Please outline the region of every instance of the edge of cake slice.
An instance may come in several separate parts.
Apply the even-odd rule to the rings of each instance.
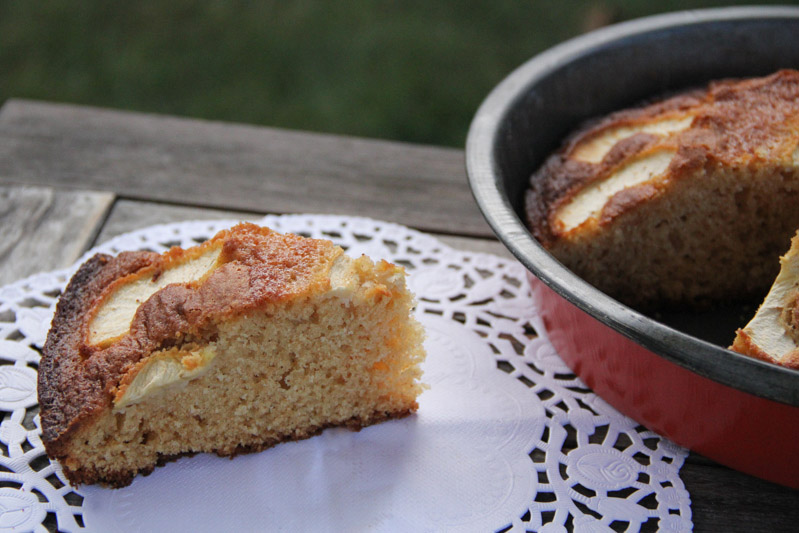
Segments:
[[[226,456],[261,450],[283,441],[307,438],[330,426],[362,427],[415,412],[421,387],[419,365],[424,358],[422,326],[411,316],[415,301],[406,287],[404,269],[383,261],[374,263],[367,257],[352,259],[330,241],[279,233],[250,224],[240,224],[191,249],[174,248],[162,255],[150,252],[125,252],[116,257],[96,254],[77,271],[58,303],[39,367],[39,393],[43,441],[49,457],[59,461],[72,484],[101,483],[116,487],[128,485],[138,473],[150,473],[156,465],[178,456],[207,451]]]
[[[791,241],[791,246],[788,252],[780,258],[780,271],[767,295],[754,316],[744,328],[738,330],[731,349],[743,354],[791,368],[799,369],[799,231]]]

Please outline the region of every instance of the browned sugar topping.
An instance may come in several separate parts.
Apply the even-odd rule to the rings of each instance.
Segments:
[[[705,103],[699,109],[690,132],[685,135],[689,138],[693,135],[707,143],[711,152],[719,159],[731,164],[740,160],[758,156],[764,158],[772,157],[780,158],[786,149],[793,149],[795,142],[786,146],[786,140],[795,140],[799,129],[799,72],[785,70],[768,77],[738,82],[721,82],[711,85]]]

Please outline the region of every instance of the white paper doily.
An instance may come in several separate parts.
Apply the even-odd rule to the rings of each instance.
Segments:
[[[212,531],[216,530],[329,531],[537,531],[544,532],[691,531],[690,498],[678,474],[687,452],[621,415],[594,394],[564,365],[544,336],[530,297],[522,266],[499,257],[456,251],[429,236],[397,225],[362,218],[298,215],[265,218],[261,223],[280,231],[331,239],[356,256],[362,253],[405,266],[418,301],[417,315],[426,329],[428,358],[423,379],[431,388],[420,396],[417,415],[352,432],[336,428],[311,439],[279,445],[264,452],[230,460],[207,455],[180,459],[120,490],[68,486],[57,464],[49,463],[41,443],[36,407],[36,368],[58,295],[75,269],[36,275],[0,289],[0,476],[0,531]],[[148,249],[160,252],[174,245],[191,246],[210,237],[230,222],[192,222],[157,226],[120,236],[87,253]]]

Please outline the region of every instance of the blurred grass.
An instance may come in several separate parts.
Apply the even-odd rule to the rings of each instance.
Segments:
[[[582,1],[443,0],[433,1],[361,1],[315,2],[311,0],[249,2],[230,0],[200,3],[186,0],[127,2],[21,2],[0,0],[0,103],[12,97],[47,100],[415,142],[462,146],[471,117],[489,90],[509,72],[535,54],[595,25],[681,9],[730,5],[736,2],[669,0],[652,3],[632,0]]]

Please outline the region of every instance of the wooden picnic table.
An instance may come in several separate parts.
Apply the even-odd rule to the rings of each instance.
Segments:
[[[3,229],[0,241],[0,285],[38,272],[67,267],[91,247],[122,233],[160,223],[200,219],[253,218],[263,214],[316,213],[365,216],[395,222],[432,234],[455,248],[511,256],[495,238],[474,203],[466,181],[463,150],[259,127],[11,99],[0,110],[0,214]],[[680,471],[692,501],[693,520],[697,531],[795,531],[799,526],[799,493],[734,471],[693,453]]]

